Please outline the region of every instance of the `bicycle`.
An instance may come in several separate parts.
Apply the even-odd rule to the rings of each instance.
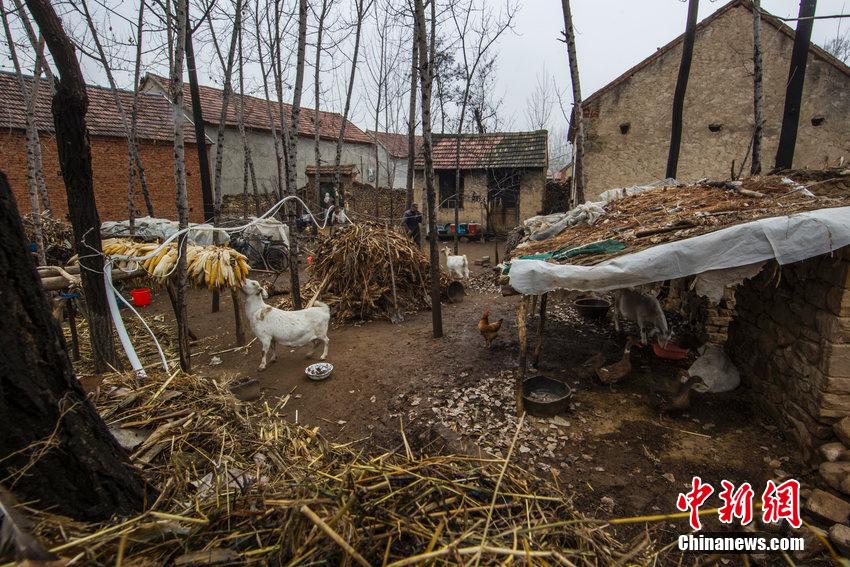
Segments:
[[[248,259],[248,263],[253,267],[262,267],[267,271],[280,273],[290,269],[289,248],[286,244],[266,239],[254,239],[246,238],[240,234],[231,236],[230,246],[235,250],[245,255]]]

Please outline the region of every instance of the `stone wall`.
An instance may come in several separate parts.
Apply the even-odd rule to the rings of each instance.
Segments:
[[[741,371],[742,380],[754,393],[754,401],[775,417],[799,442],[807,459],[813,456],[816,448],[834,437],[832,425],[839,419],[850,415],[850,246],[833,253],[781,267],[772,262],[758,275],[737,288],[735,315],[729,327],[727,351]]]
[[[752,11],[738,4],[721,15],[697,32],[690,76],[684,104],[684,120],[678,178],[684,182],[706,177],[724,179],[729,177],[732,160],[739,164],[747,152],[752,134]],[[585,157],[586,193],[590,200],[606,189],[653,181],[664,177],[669,147],[672,101],[681,55],[681,43],[644,62],[641,68],[597,96],[588,97],[584,105],[586,133]],[[840,158],[850,158],[850,69],[836,65],[810,51],[807,67],[794,163],[795,167],[823,168],[826,164],[835,165]],[[762,158],[769,168],[776,153],[793,39],[762,19],[764,103],[765,122]]]
[[[691,289],[694,277],[688,277],[671,281],[668,294],[664,302],[664,308],[679,313],[702,331],[711,343],[720,345],[725,343],[727,339],[728,327],[734,314],[736,298],[734,287],[727,287],[720,302],[715,304],[705,297],[699,295]]]

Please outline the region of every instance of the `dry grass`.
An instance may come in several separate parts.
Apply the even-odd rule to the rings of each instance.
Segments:
[[[404,441],[403,451],[366,457],[351,446],[331,444],[314,431],[287,423],[279,416],[289,397],[274,403],[240,404],[224,385],[198,376],[154,374],[139,388],[127,375],[111,375],[103,382],[97,408],[110,427],[143,432],[148,438],[130,451],[134,464],[159,495],[149,510],[133,518],[117,518],[107,525],[84,524],[42,512],[34,513],[39,536],[56,552],[85,565],[114,565],[211,564],[214,557],[226,564],[266,564],[277,565],[338,564],[409,565],[431,558],[438,564],[480,563],[490,565],[513,559],[544,565],[610,565],[620,559],[644,562],[651,558],[647,540],[629,547],[616,542],[597,522],[580,517],[565,494],[505,460],[419,454]]]
[[[627,246],[620,253],[577,256],[566,261],[575,264],[592,265],[619,255],[629,254],[660,244],[700,235],[758,219],[789,215],[805,211],[850,205],[850,176],[838,176],[832,183],[822,181],[811,185],[811,191],[817,196],[813,198],[783,182],[781,176],[744,178],[741,192],[720,184],[697,184],[688,186],[656,188],[609,203],[605,208],[606,214],[592,226],[576,225],[549,239],[537,242],[526,241],[513,251],[514,257],[558,250],[615,238]],[[764,195],[759,197],[749,191]]]

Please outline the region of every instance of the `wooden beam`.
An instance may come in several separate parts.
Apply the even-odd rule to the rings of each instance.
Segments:
[[[517,308],[516,320],[518,332],[519,350],[519,366],[515,386],[515,391],[517,411],[517,416],[521,416],[524,410],[523,395],[523,383],[526,376],[527,368],[527,333],[526,318],[530,296],[523,296]]]
[[[50,276],[48,277],[41,277],[41,281],[44,291],[58,291],[68,289],[70,283],[65,277],[59,276]],[[130,272],[127,272],[123,270],[113,270],[112,275],[113,281],[118,281],[144,275],[146,274],[146,270],[141,269]]]

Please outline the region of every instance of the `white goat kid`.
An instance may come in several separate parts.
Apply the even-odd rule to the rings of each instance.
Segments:
[[[614,291],[614,324],[616,331],[620,331],[619,319],[621,315],[625,318],[636,322],[640,330],[642,343],[647,344],[647,326],[652,325],[658,330],[660,346],[665,347],[671,336],[664,313],[657,298],[646,295],[636,290],[627,288]]]
[[[253,332],[262,345],[263,354],[259,367],[260,371],[265,370],[267,363],[276,361],[276,343],[292,347],[300,347],[312,343],[314,348],[308,355],[308,359],[315,352],[319,345],[324,344],[324,349],[320,359],[325,360],[328,353],[329,339],[327,334],[330,317],[330,310],[326,304],[316,301],[313,307],[295,311],[284,311],[265,304],[263,299],[269,296],[257,281],[248,279],[243,283],[242,290],[245,299],[244,312]]]
[[[452,280],[468,279],[470,276],[468,265],[468,261],[466,255],[452,255],[450,250],[446,245],[441,251],[446,257],[447,269]]]

